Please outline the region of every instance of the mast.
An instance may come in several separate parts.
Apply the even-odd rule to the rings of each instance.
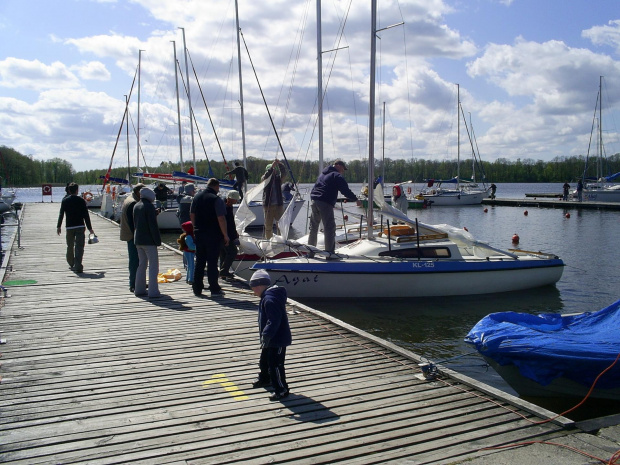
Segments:
[[[377,0],[371,0],[371,46],[370,69],[370,96],[369,119],[369,149],[368,172],[368,180],[369,184],[368,195],[368,214],[367,223],[368,239],[373,239],[373,213],[374,191],[372,187],[374,180],[374,150],[375,110],[375,84],[376,62],[376,18]]]
[[[137,168],[139,171],[140,165],[140,95],[141,85],[140,87],[141,71],[141,55],[144,50],[139,50],[138,76],[138,81],[137,104]]]
[[[128,177],[128,181],[131,182],[131,178],[130,157],[130,152],[129,131],[129,120],[127,117],[126,126],[126,133],[127,151],[127,155],[128,163],[127,161]],[[129,96],[125,95],[126,104],[126,108],[128,108],[129,104]]]
[[[243,92],[242,69],[241,63],[240,40],[240,30],[239,21],[238,4],[238,0],[235,0],[236,29],[237,45],[238,70],[239,80],[239,97],[240,111],[241,123],[242,143],[243,161],[243,165],[247,170],[246,151],[245,129],[244,120],[244,109]]]
[[[383,105],[383,111],[382,132],[382,180],[384,186],[385,180],[385,121],[386,117],[385,106],[386,104],[384,100]]]
[[[600,169],[599,173],[597,173],[597,181],[603,178],[603,161],[602,163],[603,155],[603,151],[602,128],[602,82],[603,76],[599,76],[599,96],[600,101],[599,108],[599,161],[598,165]]]
[[[180,114],[179,92],[178,81],[177,59],[176,52],[176,45],[175,41],[171,41],[173,45],[174,55],[174,67],[175,71],[176,91],[177,106],[178,126],[179,145],[180,153],[180,161],[181,171],[184,171],[184,167],[182,149],[181,119]]]
[[[186,42],[185,34],[185,30],[182,26],[178,28],[182,30],[185,64],[186,71],[187,89],[187,95],[189,107],[190,125],[192,156],[194,172],[196,172],[196,161],[195,146],[193,126],[193,119],[192,106],[189,75],[188,60]]]
[[[460,86],[457,82],[457,185],[456,189],[458,190],[460,187]]]
[[[319,161],[319,176],[322,172],[324,163],[323,158],[323,95],[322,70],[322,32],[321,25],[322,21],[321,16],[321,0],[317,0],[316,5],[317,10],[316,15],[317,19],[317,74],[318,82],[317,89],[318,113]]]

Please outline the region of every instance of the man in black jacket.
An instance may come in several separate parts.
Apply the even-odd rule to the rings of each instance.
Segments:
[[[85,228],[87,228],[91,234],[94,234],[90,221],[88,209],[85,200],[81,197],[77,195],[79,187],[76,183],[70,183],[67,189],[69,194],[62,201],[57,226],[57,234],[61,235],[61,228],[64,216],[66,215],[66,242],[67,246],[66,257],[67,262],[72,270],[78,273],[83,273],[83,268],[82,261],[84,252],[85,236]]]

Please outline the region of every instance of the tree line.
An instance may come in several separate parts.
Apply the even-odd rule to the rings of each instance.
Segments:
[[[470,180],[474,174],[477,182],[513,182],[517,183],[574,182],[583,176],[587,157],[580,155],[567,157],[556,157],[550,161],[527,159],[513,161],[501,158],[491,162],[473,163],[471,159],[461,160],[460,171],[461,179]],[[60,158],[53,158],[49,160],[37,160],[31,155],[23,155],[11,148],[1,146],[0,150],[2,161],[0,165],[0,174],[3,186],[25,187],[49,183],[63,186],[70,181],[82,185],[102,184],[101,176],[106,174],[106,168],[84,171],[75,171],[69,162]],[[457,160],[396,159],[375,160],[375,176],[384,175],[384,180],[389,183],[403,182],[407,181],[422,182],[429,179],[450,179],[457,175]],[[318,172],[318,161],[288,160],[294,180],[300,183],[315,183]],[[354,160],[347,163],[346,180],[351,183],[367,182],[368,160]],[[250,156],[247,161],[250,183],[257,183],[264,173],[268,161]],[[604,160],[603,169],[605,175],[620,172],[620,152]],[[154,173],[169,173],[173,171],[181,171],[179,163],[164,163],[155,167],[141,167],[142,171]],[[216,177],[223,178],[226,171],[234,168],[233,163],[211,161],[210,166]],[[123,178],[136,172],[136,168],[119,167],[112,170],[109,176]],[[209,164],[207,160],[196,161],[196,175],[208,176]],[[591,158],[588,162],[587,176],[595,176],[596,159]],[[331,162],[326,160],[325,166]]]

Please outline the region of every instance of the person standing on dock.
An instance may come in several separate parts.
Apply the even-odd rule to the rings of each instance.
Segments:
[[[493,201],[496,197],[496,193],[497,187],[494,183],[490,185],[491,193],[490,197]]]
[[[179,199],[179,205],[177,211],[177,216],[179,220],[179,224],[181,225],[189,221],[190,221],[190,209],[193,198],[196,192],[195,186],[193,183],[185,184],[184,190],[184,194]]]
[[[218,179],[212,178],[208,181],[206,190],[201,190],[193,199],[190,210],[190,216],[194,229],[194,235],[196,247],[196,259],[194,277],[192,288],[194,295],[201,296],[204,288],[204,275],[206,266],[207,276],[211,297],[216,297],[224,295],[218,281],[219,276],[218,263],[220,250],[230,242],[227,231],[226,210],[224,201],[218,196],[220,185]]]
[[[139,265],[136,274],[134,294],[140,296],[147,294],[147,289],[149,298],[159,297],[158,280],[159,267],[158,248],[161,244],[161,238],[157,222],[157,214],[154,204],[156,197],[154,191],[148,188],[142,188],[140,191],[140,200],[135,205],[133,210],[134,230],[134,242],[138,251],[139,261]],[[147,288],[146,278],[146,272],[147,266],[149,269],[149,282]]]
[[[64,216],[66,215],[66,245],[67,243],[66,258],[67,262],[71,270],[80,273],[84,272],[82,263],[84,251],[85,237],[85,227],[92,234],[94,234],[92,227],[86,202],[83,198],[77,195],[79,187],[77,183],[71,182],[67,188],[69,194],[62,199],[57,225],[57,234],[61,235],[61,228]]]
[[[122,206],[120,221],[120,240],[127,242],[129,279],[129,290],[133,293],[135,289],[135,283],[136,275],[139,264],[138,252],[134,242],[134,236],[135,230],[133,218],[133,212],[135,205],[140,199],[140,190],[146,186],[142,183],[138,183],[134,187],[131,195],[127,197]]]
[[[568,181],[564,183],[563,188],[563,195],[562,200],[567,202],[569,193],[570,187],[570,183],[569,185]]]
[[[335,250],[335,237],[336,227],[334,213],[334,209],[339,191],[349,200],[356,202],[357,206],[362,206],[361,202],[357,197],[350,189],[343,175],[347,169],[344,161],[336,161],[333,165],[325,168],[317,180],[311,192],[311,199],[312,201],[308,244],[316,247],[319,227],[321,222],[323,222],[324,234],[324,243],[325,251],[333,254]]]
[[[272,386],[276,392],[269,397],[269,401],[276,401],[286,398],[289,394],[289,387],[286,381],[285,366],[286,347],[292,344],[292,336],[286,311],[287,293],[285,288],[276,285],[272,286],[269,274],[264,270],[258,270],[252,276],[249,283],[255,295],[260,297],[258,312],[258,320],[261,348],[258,377],[252,383],[253,388]]]
[[[229,279],[235,276],[230,270],[230,268],[238,252],[239,239],[239,235],[236,229],[233,206],[240,200],[240,195],[238,191],[234,190],[230,190],[227,195],[226,204],[226,217],[227,229],[229,240],[229,244],[221,249],[220,254],[220,263],[219,276],[224,279]]]
[[[583,183],[581,179],[579,179],[577,185],[577,191],[578,201],[581,202],[582,202],[583,189]]]

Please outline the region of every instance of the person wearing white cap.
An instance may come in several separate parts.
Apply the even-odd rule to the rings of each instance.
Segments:
[[[285,399],[289,394],[289,387],[286,381],[285,366],[286,347],[292,344],[292,337],[286,310],[287,294],[285,288],[276,285],[272,286],[269,274],[264,270],[258,270],[251,277],[249,283],[255,295],[260,297],[258,312],[258,319],[261,347],[261,354],[259,362],[259,375],[252,383],[253,388],[272,386],[275,392],[269,397],[270,402]]]
[[[133,210],[134,230],[134,242],[138,251],[139,261],[138,268],[136,274],[134,295],[139,296],[147,294],[146,273],[147,266],[149,269],[148,298],[159,297],[160,293],[158,287],[158,283],[157,279],[159,270],[158,252],[157,248],[161,245],[161,238],[157,222],[157,214],[153,204],[156,198],[154,191],[145,187],[140,190],[140,201],[136,203]]]
[[[196,192],[195,186],[193,183],[185,184],[184,190],[184,194],[178,198],[179,205],[177,211],[177,216],[179,220],[180,226],[190,220],[190,209],[193,198]]]

